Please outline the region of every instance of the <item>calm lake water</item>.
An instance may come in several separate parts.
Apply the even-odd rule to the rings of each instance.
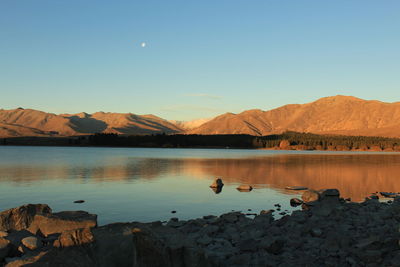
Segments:
[[[317,189],[326,188],[338,188],[344,197],[350,197],[354,200],[361,200],[372,192],[381,191],[400,191],[400,154],[380,153],[349,153],[219,149],[159,149],[137,148],[91,148],[69,147],[24,147],[0,146],[0,211],[28,203],[47,203],[55,211],[80,209],[98,214],[99,224],[121,221],[145,221],[166,220],[172,217],[183,219],[195,218],[210,214],[219,215],[232,210],[258,212],[263,209],[273,209],[275,203],[280,203],[283,210],[293,210],[288,203],[291,198],[300,196],[300,192],[284,190],[285,186],[304,186]],[[215,177],[221,177],[225,184],[221,193],[215,194],[209,187]],[[242,183],[254,185],[255,189],[250,192],[239,192],[235,188]],[[86,200],[84,204],[73,204],[78,199]],[[178,212],[171,214],[172,209]]]

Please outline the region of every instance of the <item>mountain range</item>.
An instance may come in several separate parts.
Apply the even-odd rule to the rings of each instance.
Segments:
[[[185,122],[179,121],[169,121],[153,115],[138,115],[130,113],[112,113],[98,112],[91,114],[84,113],[59,115],[36,110],[19,108],[11,110],[0,109],[0,137],[37,136],[69,136],[99,133],[112,133],[134,135],[163,133],[170,134],[178,133],[193,134],[236,134],[267,135],[288,131],[307,132],[319,134],[357,135],[372,136],[400,137],[400,102],[388,103],[375,100],[365,100],[350,96],[338,96],[320,98],[314,102],[303,104],[291,104],[267,111],[257,109],[245,111],[237,114],[231,113],[223,114],[214,118],[197,120]]]

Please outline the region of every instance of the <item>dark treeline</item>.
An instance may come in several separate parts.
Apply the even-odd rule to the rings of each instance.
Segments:
[[[238,135],[185,135],[181,134],[171,135],[164,134],[131,136],[112,134],[96,134],[88,136],[66,137],[34,137],[4,138],[0,144],[5,145],[40,145],[73,146],[103,146],[126,147],[158,147],[181,148],[254,148],[277,149],[302,150],[322,150],[345,151],[351,150],[364,151],[400,151],[400,139],[396,138],[353,136],[327,135],[320,135],[307,133],[285,132],[286,133],[264,136]]]
[[[308,133],[288,132],[280,134],[267,136],[256,138],[257,141],[261,147],[270,148],[290,149],[307,150],[336,150],[340,151],[347,150],[363,150],[361,151],[369,150],[380,151],[384,150],[389,151],[400,151],[400,139],[398,138],[375,137],[361,136],[324,135],[320,135]]]
[[[89,137],[87,144],[97,146],[122,146],[145,147],[209,147],[224,148],[228,147],[233,148],[259,148],[282,149],[309,150],[337,150],[341,151],[352,150],[360,150],[365,151],[369,150],[378,151],[400,151],[400,139],[396,138],[353,136],[327,135],[320,135],[307,133],[285,132],[286,133],[258,137],[249,135],[184,135],[180,134],[174,135],[167,135],[163,134],[140,136],[122,136],[115,134],[96,134]]]
[[[121,146],[144,147],[169,147],[173,148],[186,147],[207,147],[224,148],[228,147],[243,148],[253,148],[254,137],[249,135],[187,135],[179,134],[173,135],[159,134],[155,135],[125,136],[114,134],[96,134],[89,137],[89,144],[97,146],[99,145],[104,146]]]

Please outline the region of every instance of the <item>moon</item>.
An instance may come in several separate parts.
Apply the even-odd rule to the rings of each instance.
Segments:
[[[143,42],[141,43],[141,47],[144,47],[142,48],[146,47],[146,43],[144,42]]]

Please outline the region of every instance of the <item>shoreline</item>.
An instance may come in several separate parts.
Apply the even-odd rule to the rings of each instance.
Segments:
[[[97,216],[83,211],[70,211],[53,213],[46,204],[30,204],[0,212],[0,262],[4,261],[7,267],[22,266],[29,263],[34,266],[190,266],[274,266],[283,264],[289,266],[398,266],[400,262],[399,230],[400,214],[400,197],[396,196],[393,201],[379,202],[378,195],[372,195],[363,202],[359,203],[343,200],[335,188],[321,191],[308,190],[302,195],[303,210],[295,211],[278,219],[274,219],[272,210],[264,211],[250,218],[239,212],[232,212],[216,216],[209,215],[200,218],[183,221],[173,218],[165,224],[159,221],[148,223],[133,222],[129,223],[114,223],[101,226],[97,226]]]

